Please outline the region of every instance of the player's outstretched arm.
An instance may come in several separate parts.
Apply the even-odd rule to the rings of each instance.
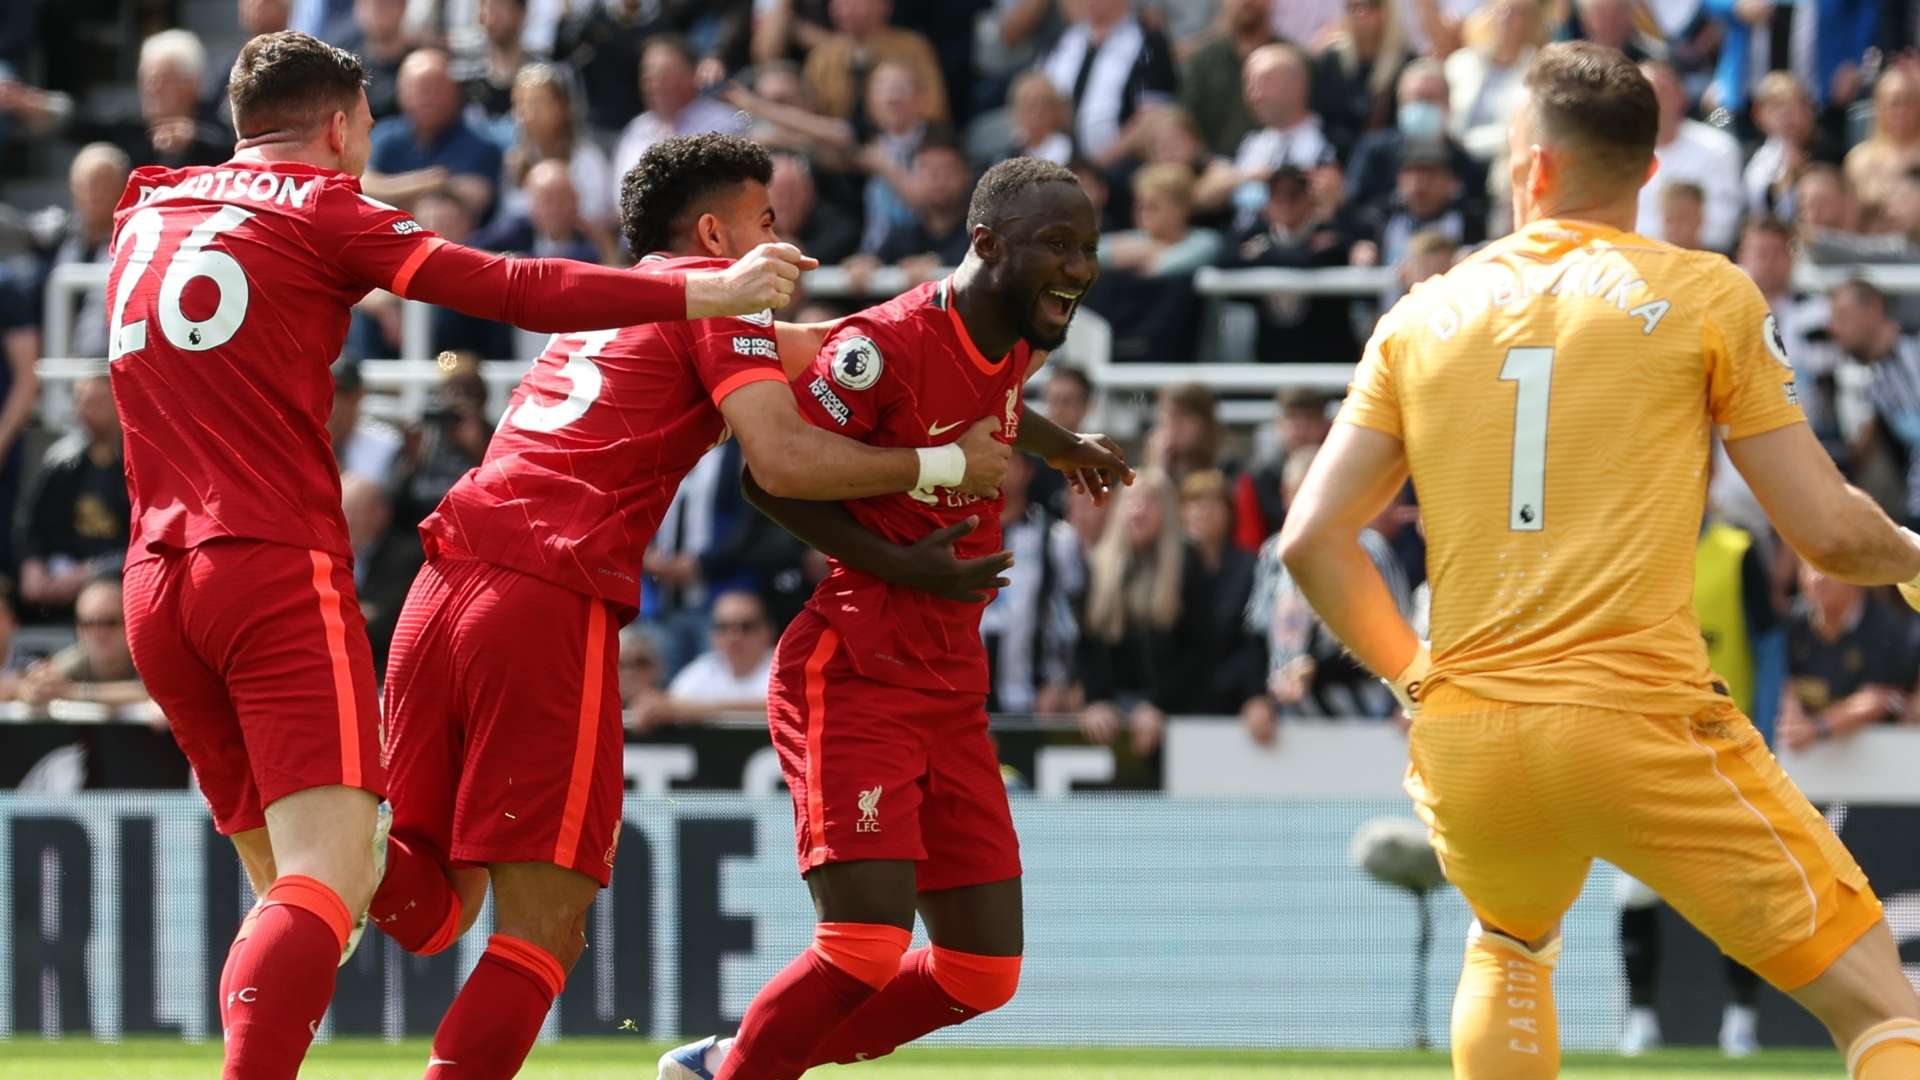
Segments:
[[[996,492],[1004,476],[1012,451],[992,436],[999,428],[997,420],[981,419],[954,443],[921,449],[874,447],[816,427],[798,413],[791,388],[784,382],[762,380],[737,388],[721,401],[720,409],[739,442],[749,469],[766,491],[778,497],[809,500],[843,500],[944,486],[973,495],[989,496]]]
[[[1913,534],[1895,525],[1869,495],[1845,481],[1806,423],[1793,423],[1762,434],[1726,442],[1726,450],[1778,532],[1801,557],[1828,576],[1859,585],[1901,584],[1905,593],[1920,577],[1920,546]]]
[[[867,530],[839,503],[780,498],[769,494],[758,484],[751,467],[742,476],[743,493],[749,502],[798,539],[854,569],[869,573],[887,582],[963,603],[985,602],[988,589],[1004,588],[1009,583],[1001,576],[1012,565],[1013,555],[1006,551],[971,559],[956,558],[953,543],[976,527],[979,519],[971,517],[933,532],[913,545],[899,546]]]
[[[1039,455],[1051,467],[1062,473],[1075,489],[1089,494],[1097,505],[1103,504],[1115,483],[1131,485],[1136,476],[1118,444],[1105,434],[1079,434],[1066,429],[1042,414],[1027,411],[1022,413],[1020,430],[1013,444],[1016,449]]]
[[[403,296],[534,331],[558,333],[615,328],[652,322],[753,314],[786,305],[802,271],[817,265],[789,244],[764,244],[722,271],[682,273],[650,273],[608,268],[566,259],[510,258],[435,239],[415,269],[396,278],[391,291]]]
[[[1287,569],[1322,620],[1357,658],[1389,681],[1400,681],[1423,647],[1358,538],[1362,529],[1389,505],[1406,481],[1408,469],[1402,442],[1388,435],[1353,423],[1336,423],[1288,510],[1280,541],[1280,554]]]

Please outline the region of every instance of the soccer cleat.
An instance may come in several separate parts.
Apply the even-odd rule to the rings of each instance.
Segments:
[[[1661,1048],[1662,1040],[1657,1014],[1651,1008],[1636,1007],[1629,1010],[1627,1026],[1620,1045],[1619,1054],[1628,1057],[1637,1057]]]
[[[1731,1058],[1747,1058],[1757,1053],[1759,1049],[1757,1034],[1757,1015],[1752,1007],[1729,1004],[1725,1009],[1719,1033],[1719,1046],[1725,1056]]]
[[[383,800],[377,807],[375,828],[372,841],[372,848],[374,859],[374,878],[376,889],[385,874],[388,851],[388,840],[392,823],[392,812],[389,804]],[[339,965],[344,966],[355,952],[369,923],[369,912],[363,909],[359,914],[342,951]]]
[[[658,1080],[713,1080],[714,1072],[723,1060],[734,1039],[710,1036],[702,1040],[667,1051],[658,1060]]]

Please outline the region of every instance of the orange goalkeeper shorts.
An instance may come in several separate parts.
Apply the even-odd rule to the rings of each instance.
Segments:
[[[1445,871],[1485,925],[1527,942],[1549,936],[1584,885],[1593,858],[1604,859],[1649,885],[1725,952],[1785,991],[1813,981],[1882,916],[1882,907],[1853,858],[1776,762],[1750,721],[1729,703],[1690,715],[1642,715],[1589,706],[1496,703],[1444,685],[1433,688],[1412,728],[1406,787],[1430,828]]]

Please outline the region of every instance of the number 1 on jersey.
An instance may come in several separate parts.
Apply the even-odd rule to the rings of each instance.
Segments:
[[[1508,351],[1499,379],[1516,383],[1515,412],[1510,492],[1509,527],[1515,531],[1542,531],[1544,515],[1544,477],[1549,403],[1554,351],[1553,347],[1514,347]]]

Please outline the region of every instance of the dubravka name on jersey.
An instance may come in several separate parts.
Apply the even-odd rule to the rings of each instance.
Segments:
[[[207,198],[231,201],[243,198],[254,202],[303,208],[308,197],[319,182],[318,176],[297,180],[269,172],[249,170],[222,170],[195,175],[178,186],[140,186],[136,206],[176,198]]]
[[[1582,253],[1548,264],[1526,267],[1517,274],[1510,266],[1491,262],[1459,269],[1444,279],[1416,286],[1409,298],[1427,302],[1426,326],[1443,341],[1448,340],[1472,321],[1495,309],[1526,303],[1541,295],[1556,299],[1594,299],[1614,306],[1619,312],[1642,321],[1642,334],[1651,335],[1672,307],[1667,299],[1647,296],[1647,282],[1637,276],[1633,264],[1617,252],[1603,251],[1595,254]]]

